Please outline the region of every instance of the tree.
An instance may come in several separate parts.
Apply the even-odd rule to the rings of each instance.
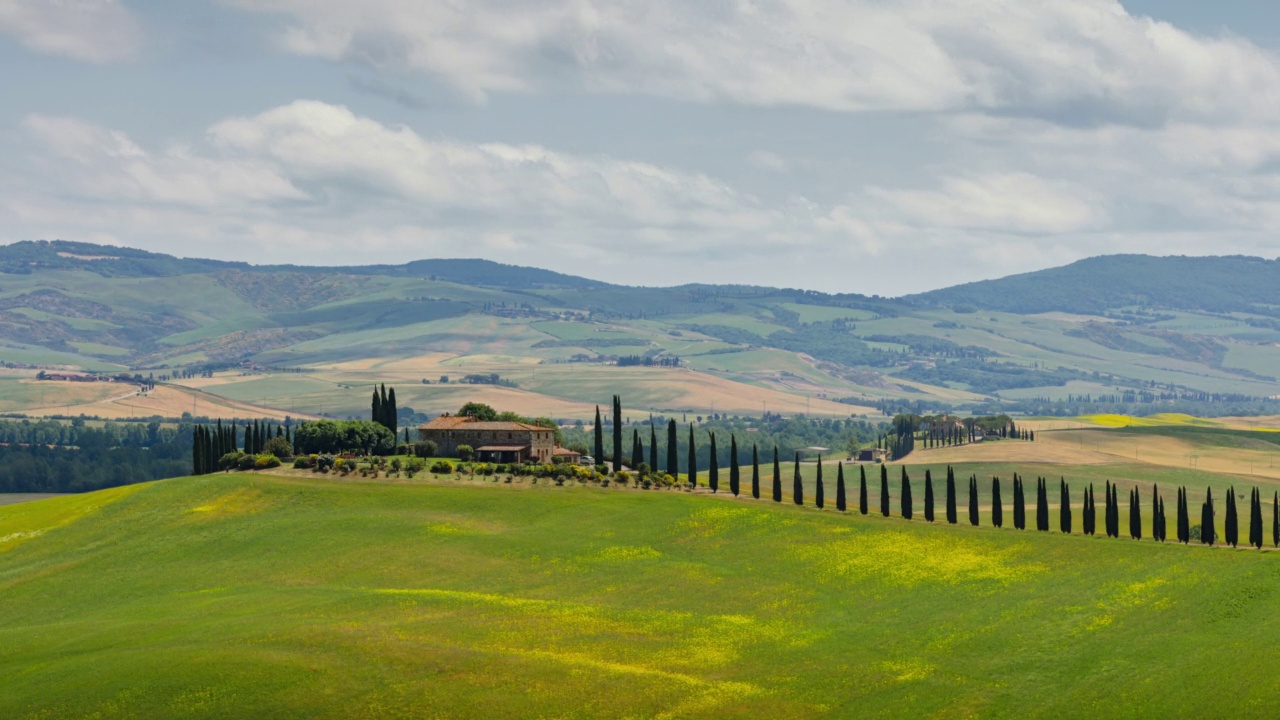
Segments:
[[[1280,492],[1273,493],[1273,516],[1272,531],[1273,547],[1280,548]]]
[[[1044,478],[1038,478],[1037,495],[1037,531],[1047,532],[1049,529],[1049,516],[1047,498],[1047,487]]]
[[[678,461],[678,450],[677,427],[676,422],[673,418],[668,421],[667,434],[667,468],[666,472],[673,478],[678,478],[679,474]]]
[[[598,404],[595,409],[595,423],[593,431],[594,439],[594,450],[596,463],[604,464],[604,453],[603,430],[601,415]]]
[[[1234,548],[1238,546],[1238,523],[1236,507],[1234,487],[1230,486],[1228,491],[1224,524],[1224,542]]]
[[[470,417],[478,421],[490,422],[498,420],[498,413],[490,406],[484,403],[472,402],[468,402],[461,407],[456,414],[460,416]]]
[[[842,462],[838,462],[836,503],[838,512],[844,512],[847,510],[845,481]]]
[[[717,448],[715,434],[710,432],[710,438],[709,477],[708,486],[714,494],[718,492],[719,471]]]
[[[1107,537],[1116,537],[1117,531],[1114,524],[1115,512],[1114,514],[1113,486],[1107,481],[1104,493],[1106,502],[1104,516],[1105,529]]]
[[[383,408],[383,412],[385,420],[384,425],[391,431],[393,435],[397,432],[398,426],[398,412],[395,392],[394,387],[388,390],[387,401]]]
[[[612,467],[614,474],[622,469],[622,418],[621,401],[619,395],[614,395],[612,399],[613,403],[613,426],[612,430],[613,440],[613,448]]]
[[[655,473],[659,473],[658,458],[658,452],[656,438],[656,427],[653,425],[652,418],[650,418],[650,446],[649,450],[650,462],[650,466]]]
[[[901,467],[901,483],[900,511],[903,518],[909,520],[913,519],[913,501],[910,481],[905,465]]]
[[[773,469],[772,492],[773,502],[778,503],[782,502],[782,484],[780,470],[779,453],[778,448],[775,444],[773,455]]]
[[[976,526],[980,525],[979,524],[977,482],[976,475],[971,477],[969,485],[969,517],[971,525]]]
[[[291,446],[281,435],[270,439],[265,445],[264,452],[281,459],[288,458],[293,456],[293,451]]]
[[[644,455],[642,442],[639,435],[638,429],[633,428],[633,437],[631,458],[630,465],[633,471],[639,468],[643,461],[643,455]]]
[[[934,492],[930,469],[926,469],[925,482],[924,516],[926,521],[931,523],[934,522]]]
[[[946,513],[947,523],[955,525],[958,521],[957,512],[956,493],[954,471],[952,467],[948,466],[947,470],[946,485]]]
[[[868,492],[866,475],[865,470],[865,465],[860,465],[859,511],[861,515],[867,515],[869,511]]]
[[[465,444],[460,444],[455,447],[455,452],[459,459],[464,462],[468,462],[472,460],[474,456],[474,449],[472,446]]]
[[[880,502],[881,512],[883,517],[889,517],[890,513],[890,501],[888,488],[887,467],[882,464],[880,468],[881,470],[881,489]]]
[[[740,470],[737,452],[736,437],[731,433],[730,472],[729,480],[731,494],[735,497],[739,497],[740,485]]]
[[[688,453],[688,481],[690,488],[696,488],[698,472],[697,465],[697,459],[694,430],[692,422],[689,426]]]
[[[1025,499],[1023,482],[1016,472],[1014,473],[1013,482],[1013,508],[1012,510],[1015,530],[1025,530],[1026,525],[1025,520]]]
[[[1216,540],[1216,532],[1214,526],[1214,507],[1211,488],[1206,488],[1206,499],[1202,505],[1201,520],[1201,542],[1212,546]]]
[[[795,454],[794,464],[793,485],[793,500],[795,505],[803,505],[803,491],[800,468],[800,456],[798,450]]]
[[[1130,494],[1130,503],[1129,522],[1131,539],[1140,540],[1142,536],[1140,505],[1140,500],[1137,488],[1133,488]]]
[[[753,443],[752,456],[752,497],[758,500],[760,497],[760,480],[759,469],[758,446]]]
[[[1084,490],[1082,501],[1082,530],[1083,534],[1090,536],[1094,535],[1096,530],[1096,510],[1093,499],[1093,488],[1091,482],[1089,487]]]
[[[815,506],[819,509],[823,509],[825,500],[824,493],[822,462],[820,454],[817,461],[816,475]]]
[[[372,394],[371,411],[371,421],[381,423],[383,415],[382,398],[375,384]]]
[[[1264,542],[1263,537],[1262,504],[1260,491],[1254,487],[1250,522],[1252,543],[1256,549],[1261,549]]]
[[[1163,515],[1162,502],[1160,498],[1157,485],[1153,483],[1153,494],[1152,498],[1153,516],[1153,530],[1152,537],[1154,541],[1164,542],[1163,531],[1164,519]]]
[[[1177,513],[1177,540],[1185,544],[1189,542],[1190,538],[1189,527],[1190,529],[1187,498],[1187,493],[1185,487],[1180,487],[1178,492]]]
[[[991,521],[993,526],[1001,529],[1003,521],[1003,506],[1001,494],[1000,482],[998,477],[993,477],[992,484],[991,515]]]
[[[1060,478],[1060,531],[1065,534],[1071,534],[1072,530],[1072,510],[1070,501],[1069,488],[1065,482],[1065,478]]]

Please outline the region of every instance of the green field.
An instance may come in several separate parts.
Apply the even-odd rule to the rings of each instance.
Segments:
[[[459,482],[428,484],[355,483],[315,477],[219,475],[180,479],[0,508],[0,634],[0,716],[16,718],[689,717],[1271,717],[1280,692],[1273,680],[1280,557],[1264,553],[908,522],[689,493]]]

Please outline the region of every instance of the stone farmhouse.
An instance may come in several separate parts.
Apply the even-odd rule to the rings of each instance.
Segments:
[[[531,461],[551,463],[556,450],[553,430],[520,422],[498,421],[481,421],[465,416],[456,416],[445,414],[419,427],[419,439],[433,441],[442,455],[455,456],[459,445],[470,445],[476,452],[476,459],[483,462],[512,463]]]

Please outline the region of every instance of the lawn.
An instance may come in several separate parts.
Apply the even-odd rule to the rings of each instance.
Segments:
[[[0,508],[0,674],[0,716],[17,718],[688,717],[1270,717],[1280,693],[1272,678],[1280,621],[1272,610],[1280,581],[1280,555],[907,521],[687,493],[458,482],[399,484],[271,475],[217,475],[180,479]]]

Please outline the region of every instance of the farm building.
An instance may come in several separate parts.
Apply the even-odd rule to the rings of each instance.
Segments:
[[[481,421],[465,416],[454,416],[445,414],[419,427],[419,439],[433,441],[442,455],[456,456],[459,445],[469,445],[475,450],[477,459],[485,462],[508,463],[532,461],[551,463],[555,447],[554,430],[518,422],[498,421]]]
[[[858,452],[857,457],[857,462],[869,462],[882,463],[886,461],[887,455],[887,451],[876,448],[863,449]]]

